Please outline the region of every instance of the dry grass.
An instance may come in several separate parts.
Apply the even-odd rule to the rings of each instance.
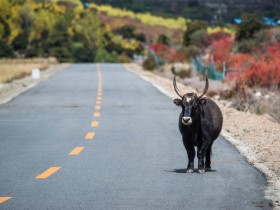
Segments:
[[[0,59],[0,83],[7,83],[13,81],[13,80],[22,78],[31,74],[33,68],[39,68],[40,70],[44,70],[48,68],[50,64],[54,64],[57,63],[56,59],[54,58],[42,59],[44,58],[38,58],[34,59]]]

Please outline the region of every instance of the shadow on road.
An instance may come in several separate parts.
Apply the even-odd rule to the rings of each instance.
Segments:
[[[166,172],[183,173],[186,173],[187,168],[181,168],[183,169],[179,169],[167,170],[163,170]],[[208,170],[205,172],[215,172],[218,170]],[[198,170],[199,169],[194,169],[194,173],[195,171],[197,174]]]

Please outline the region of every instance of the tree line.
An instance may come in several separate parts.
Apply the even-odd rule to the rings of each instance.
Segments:
[[[98,16],[98,12],[94,7],[85,8],[80,0],[66,0],[62,1],[46,0],[0,0],[0,57],[56,57],[62,62],[125,62],[129,60],[133,57],[133,53],[140,53],[144,50],[140,41],[136,39],[123,39],[115,35],[110,28],[102,24]]]

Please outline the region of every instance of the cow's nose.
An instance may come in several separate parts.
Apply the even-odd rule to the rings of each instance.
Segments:
[[[191,117],[185,117],[185,115],[182,119],[184,123],[189,123],[189,122],[191,119]]]

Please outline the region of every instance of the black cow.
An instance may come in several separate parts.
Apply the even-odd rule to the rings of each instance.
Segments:
[[[182,98],[180,99],[174,99],[174,103],[178,106],[182,107],[182,111],[179,117],[179,129],[182,135],[184,145],[186,149],[188,156],[189,163],[188,161],[187,173],[192,173],[194,170],[195,146],[197,146],[198,168],[198,173],[205,173],[205,171],[211,170],[211,153],[212,145],[214,141],[219,135],[222,127],[223,119],[222,113],[220,109],[214,101],[209,98],[201,97],[206,94],[209,84],[207,76],[206,79],[206,84],[203,93],[199,96],[194,93],[181,94],[177,87],[176,82],[176,77],[174,77],[173,84],[175,92]]]

